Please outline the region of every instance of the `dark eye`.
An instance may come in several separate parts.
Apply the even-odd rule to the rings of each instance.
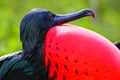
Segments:
[[[47,20],[52,20],[53,18],[53,14],[52,13],[48,13],[47,18]]]

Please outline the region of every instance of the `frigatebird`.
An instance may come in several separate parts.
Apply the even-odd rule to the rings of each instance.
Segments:
[[[35,8],[37,9],[33,9],[26,14],[23,18],[20,25],[20,39],[22,43],[22,48],[23,50],[19,52],[14,53],[0,57],[0,80],[53,80],[49,78],[48,79],[49,68],[48,70],[45,66],[44,59],[44,52],[45,52],[43,48],[45,39],[45,36],[48,30],[53,27],[57,25],[69,22],[86,16],[90,16],[94,17],[95,16],[93,11],[87,9],[79,11],[74,13],[62,15],[58,15],[51,12],[47,10],[39,8]]]

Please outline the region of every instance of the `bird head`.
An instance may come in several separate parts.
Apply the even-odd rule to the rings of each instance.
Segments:
[[[94,13],[92,12],[94,11],[88,10],[84,10],[77,12],[69,14],[62,15],[58,15],[54,14],[51,12],[47,10],[39,8],[35,8],[37,9],[33,9],[25,15],[21,22],[20,29],[20,38],[22,42],[23,48],[23,50],[28,52],[29,51],[33,49],[36,45],[40,46],[43,45],[39,43],[43,43],[44,39],[46,33],[50,28],[59,24],[61,24],[71,21],[87,16],[90,16],[95,17]]]

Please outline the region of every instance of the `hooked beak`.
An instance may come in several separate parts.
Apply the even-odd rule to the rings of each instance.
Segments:
[[[79,19],[86,16],[93,16],[91,17],[95,18],[95,15],[93,11],[91,10],[81,10],[81,11],[69,14],[61,15],[56,15],[54,19],[54,22],[58,24],[60,24],[72,21],[78,19]]]

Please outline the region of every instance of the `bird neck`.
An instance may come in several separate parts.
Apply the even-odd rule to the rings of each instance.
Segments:
[[[23,54],[24,57],[30,56],[33,55],[32,53],[34,53],[34,55],[40,54],[40,51],[42,51],[41,49],[42,49],[43,46],[43,41],[45,40],[43,38],[30,38],[28,40],[27,39],[24,41],[24,43],[23,43],[23,52],[25,53]],[[33,52],[31,53],[31,52]]]
[[[40,79],[45,80],[49,80],[45,78],[48,78],[48,72],[44,64],[44,55],[43,57],[44,53],[43,51],[44,51],[43,47],[44,49],[43,45],[44,47],[44,39],[42,38],[38,38],[41,40],[37,40],[34,45],[34,46],[29,43],[27,43],[29,44],[24,47],[24,51],[23,58],[24,58],[29,61],[33,68],[34,68],[34,71],[35,77],[38,79],[36,80]],[[28,47],[30,48],[27,48]]]

